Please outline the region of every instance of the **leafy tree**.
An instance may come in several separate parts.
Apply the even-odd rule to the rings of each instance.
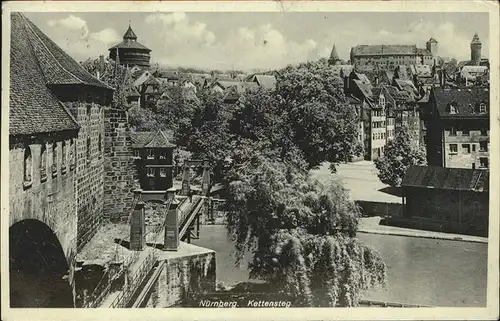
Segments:
[[[385,155],[375,160],[375,165],[378,171],[378,178],[384,183],[394,187],[399,187],[408,168],[412,165],[426,165],[426,155],[423,149],[411,143],[411,138],[408,129],[405,127],[397,133],[395,138],[387,144],[385,151]]]
[[[228,191],[227,204],[228,216],[227,227],[230,234],[235,240],[239,259],[247,252],[255,253],[249,267],[251,277],[266,281],[279,293],[296,297],[296,304],[303,306],[356,306],[364,290],[374,286],[385,284],[386,268],[378,253],[367,247],[355,238],[359,215],[359,210],[349,198],[347,192],[339,182],[333,180],[324,185],[308,180],[307,172],[302,171],[284,162],[255,153],[253,157],[244,164],[236,167],[230,172],[231,182]]]
[[[162,124],[158,122],[156,115],[151,110],[143,108],[137,106],[129,109],[128,112],[128,123],[137,131],[155,131],[161,129],[166,129]]]
[[[281,101],[282,106],[280,114],[288,128],[286,130],[289,134],[292,141],[301,151],[310,169],[326,161],[332,164],[333,170],[336,163],[352,159],[357,152],[356,148],[357,130],[357,117],[354,111],[348,107],[343,91],[343,82],[324,61],[304,63],[296,67],[289,66],[279,72],[276,93]]]
[[[442,68],[445,70],[446,74],[449,79],[454,79],[455,76],[458,71],[458,64],[456,59],[454,58],[451,59],[451,60],[443,64]]]

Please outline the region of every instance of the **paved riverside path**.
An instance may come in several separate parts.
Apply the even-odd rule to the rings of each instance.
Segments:
[[[468,235],[437,232],[422,230],[380,225],[379,223],[382,217],[375,217],[361,218],[358,230],[358,233],[380,234],[385,235],[403,236],[412,237],[446,240],[451,240],[467,242],[484,243],[488,243],[488,238]]]

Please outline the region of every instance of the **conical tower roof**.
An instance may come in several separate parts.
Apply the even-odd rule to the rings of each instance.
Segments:
[[[126,32],[123,37],[124,40],[137,40],[137,36],[136,36],[129,23],[129,26]]]
[[[477,33],[478,32],[476,32],[473,37],[471,44],[481,44],[481,42]]]
[[[334,43],[330,56],[330,60],[335,61],[336,61],[340,60],[339,56],[337,52],[335,44]]]

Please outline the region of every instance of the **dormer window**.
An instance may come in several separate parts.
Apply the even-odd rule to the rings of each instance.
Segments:
[[[32,174],[33,170],[32,163],[32,159],[31,148],[27,145],[24,150],[24,168],[23,172],[24,180],[24,186],[27,187],[31,186],[32,182]]]
[[[474,114],[476,112],[474,106],[471,104],[469,104],[469,110],[471,114]]]
[[[153,149],[148,149],[148,153],[147,158],[149,159],[153,159],[155,158],[155,154]]]
[[[480,113],[486,113],[486,105],[483,103],[480,104],[480,110],[479,108]]]
[[[385,108],[385,103],[386,105],[385,98],[383,95],[380,95],[379,98],[379,105],[383,108]]]
[[[451,103],[449,106],[449,113],[452,114],[457,114],[458,112],[458,111],[457,107],[455,103]]]

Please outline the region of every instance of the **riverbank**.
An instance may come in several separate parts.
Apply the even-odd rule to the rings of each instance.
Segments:
[[[411,305],[447,307],[484,307],[486,303],[487,271],[487,259],[488,245],[481,243],[390,235],[384,235],[372,233],[358,233],[357,237],[360,241],[374,249],[380,254],[387,266],[387,288],[375,288],[367,290],[363,296],[362,300]],[[235,244],[228,236],[225,226],[221,225],[206,225],[201,227],[200,239],[192,240],[193,244],[214,250],[216,254],[216,277],[218,283],[223,282],[226,286],[231,287],[243,282],[259,282],[249,277],[248,265],[253,259],[252,251],[246,252],[240,264],[235,264],[236,258]]]
[[[360,224],[358,229],[358,233],[373,234],[387,235],[431,239],[456,241],[477,243],[488,244],[488,238],[468,235],[447,233],[413,229],[382,225],[380,225],[380,220],[383,219],[379,216],[372,217],[364,217],[360,219]],[[205,224],[208,225],[224,225],[224,221],[221,217],[220,219],[216,219],[215,224]]]

